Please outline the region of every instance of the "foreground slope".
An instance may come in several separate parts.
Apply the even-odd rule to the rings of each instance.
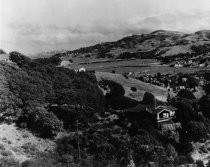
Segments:
[[[3,158],[9,158],[14,159],[19,162],[23,162],[24,161],[35,157],[38,153],[42,152],[47,152],[52,151],[55,147],[55,143],[51,140],[44,139],[34,136],[32,133],[25,129],[21,129],[16,127],[15,124],[9,124],[4,123],[0,124],[0,134],[1,132],[0,139],[0,159]]]

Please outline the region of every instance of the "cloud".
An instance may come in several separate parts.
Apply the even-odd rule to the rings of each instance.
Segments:
[[[0,47],[6,50],[17,50],[30,53],[31,52],[38,52],[47,50],[66,49],[73,49],[101,42],[117,40],[128,35],[146,33],[159,29],[163,29],[188,32],[190,33],[202,29],[208,29],[210,26],[210,1],[208,0],[152,0],[78,0],[20,0],[16,1],[10,0],[1,0],[0,17],[1,22],[0,33]]]

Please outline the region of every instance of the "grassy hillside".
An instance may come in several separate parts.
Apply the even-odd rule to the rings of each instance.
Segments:
[[[2,123],[4,124],[0,124],[0,130],[1,134],[0,139],[0,159],[5,158],[10,159],[14,159],[19,162],[22,162],[30,159],[35,157],[38,153],[46,153],[53,150],[55,147],[55,143],[51,140],[46,140],[38,137],[32,134],[32,133],[25,129],[21,129],[16,126],[14,125],[16,124],[10,124]]]
[[[9,55],[7,54],[0,54],[0,61],[3,60],[9,59]]]
[[[54,54],[60,57],[65,60],[76,58],[84,58],[88,60],[96,58],[115,59],[124,58],[122,59],[133,58],[158,58],[160,59],[166,57],[184,55],[188,55],[194,56],[202,54],[206,54],[210,49],[210,31],[206,30],[204,31],[200,31],[190,34],[183,33],[179,32],[159,30],[148,34],[135,35],[126,37],[114,42],[108,42],[97,44],[93,46],[86,47],[71,51],[66,51],[58,52]],[[200,52],[200,47],[205,47],[206,51],[204,52]]]
[[[125,96],[135,99],[140,100],[142,100],[143,96],[145,92],[149,92],[155,95],[156,98],[162,101],[166,101],[167,97],[168,94],[167,89],[143,82],[133,78],[126,78],[122,75],[120,74],[116,74],[104,72],[96,72],[96,76],[98,81],[103,80],[111,80],[121,84],[124,87],[125,91]],[[131,90],[131,87],[135,87],[137,89],[136,93]]]

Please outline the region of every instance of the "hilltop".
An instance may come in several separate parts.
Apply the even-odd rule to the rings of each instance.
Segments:
[[[112,59],[117,59],[140,58],[155,58],[162,59],[166,57],[175,56],[194,56],[202,54],[206,54],[210,49],[210,30],[206,30],[200,31],[190,34],[174,31],[159,30],[148,34],[134,35],[125,37],[117,41],[111,42],[100,43],[92,46],[82,48],[71,51],[63,51],[52,54],[58,56],[65,60],[72,58],[84,58],[89,59],[87,58],[95,59],[99,58]]]

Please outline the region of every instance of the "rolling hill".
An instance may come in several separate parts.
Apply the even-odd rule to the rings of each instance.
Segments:
[[[62,51],[55,54],[65,60],[69,60],[71,58],[77,58],[96,59],[100,58],[105,59],[116,59],[139,58],[155,58],[162,59],[166,57],[175,56],[195,56],[203,54],[207,54],[210,50],[210,30],[206,30],[200,31],[190,34],[180,32],[172,31],[159,30],[151,33],[147,34],[136,35],[128,36],[117,41],[112,42],[108,42],[97,44],[93,46],[86,47],[71,51]]]

